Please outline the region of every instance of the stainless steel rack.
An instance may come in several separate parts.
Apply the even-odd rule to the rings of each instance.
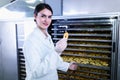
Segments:
[[[68,44],[67,48],[65,50],[61,56],[62,56],[63,60],[67,61],[68,62],[77,62],[79,66],[77,70],[75,71],[70,71],[70,70],[67,72],[58,71],[60,80],[115,80],[115,68],[116,66],[114,65],[117,58],[117,51],[115,51],[115,44],[117,44],[116,39],[116,30],[119,26],[117,25],[119,20],[118,21],[118,16],[111,16],[107,17],[100,15],[102,16],[82,17],[64,17],[66,16],[58,17],[54,18],[53,22],[49,30],[52,36],[54,44],[60,39],[62,38],[65,31],[67,30],[68,34],[69,32]]]

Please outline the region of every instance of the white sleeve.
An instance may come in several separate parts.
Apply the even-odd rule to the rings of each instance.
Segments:
[[[65,63],[59,54],[59,62],[57,68],[58,70],[65,71],[65,73],[68,69],[70,65],[70,63],[66,62]]]
[[[23,49],[25,58],[26,68],[26,70],[30,73],[28,74],[32,74],[33,77],[38,78],[36,77],[40,77],[44,75],[45,75],[52,70],[55,69],[57,70],[57,65],[59,62],[59,56],[53,49],[53,52],[49,52],[44,58],[45,59],[41,59],[41,57],[40,57],[38,52],[37,51],[38,46],[36,46],[32,43],[28,41],[25,43],[25,44]],[[42,55],[42,50],[41,53]]]

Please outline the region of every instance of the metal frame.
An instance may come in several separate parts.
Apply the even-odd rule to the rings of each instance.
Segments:
[[[120,50],[119,52],[120,48],[120,40],[119,42],[120,38],[119,35],[120,37],[120,27],[119,29],[120,24],[119,17],[120,13],[108,13],[106,14],[98,14],[88,15],[74,16],[55,16],[54,15],[53,20],[58,20],[59,21],[60,20],[64,22],[71,19],[71,20],[74,19],[72,20],[79,19],[90,19],[94,18],[92,19],[96,18],[100,18],[109,19],[109,21],[111,21],[113,27],[112,36],[112,48],[111,63],[111,67],[110,65],[111,74],[110,72],[111,76],[110,75],[111,78],[109,79],[114,80],[119,80],[120,78],[119,73],[120,75],[120,58],[119,60],[120,54]],[[53,26],[55,29],[56,24],[55,26]],[[55,30],[54,33],[56,33],[57,34]],[[57,36],[56,34],[54,37]]]
[[[18,79],[18,75],[17,62],[18,62],[17,58],[17,54],[16,41],[16,37],[15,32],[16,34],[15,26],[14,22],[2,21],[0,24],[1,25],[0,28],[1,36],[0,34],[1,41],[2,39],[0,46],[1,49],[0,52],[1,50],[0,55],[0,59],[2,59],[0,65],[0,70],[2,70],[2,72],[0,72],[0,73],[2,77],[0,77],[1,80],[16,80]]]

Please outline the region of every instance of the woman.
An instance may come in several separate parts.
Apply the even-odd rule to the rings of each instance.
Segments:
[[[67,45],[67,40],[65,39],[64,38],[57,42],[56,46],[54,48],[54,45],[52,41],[51,36],[48,34],[47,29],[50,26],[52,19],[53,12],[51,8],[48,4],[42,3],[41,3],[37,5],[34,11],[34,21],[36,22],[36,26],[37,26],[33,31],[28,37],[24,43],[24,47],[23,49],[25,58],[26,70],[26,80],[58,80],[58,77],[57,70],[67,71],[68,69],[72,70],[76,70],[77,66],[76,64],[72,63],[70,63],[64,62],[60,56],[60,52],[61,53],[63,52]]]

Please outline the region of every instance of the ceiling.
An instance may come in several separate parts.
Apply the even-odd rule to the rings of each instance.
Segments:
[[[0,9],[0,19],[17,18],[29,17],[33,17],[33,13],[35,6],[39,3],[44,1],[42,0],[0,0],[1,1],[3,2],[0,2],[2,7]],[[5,1],[7,2],[4,2]]]
[[[0,7],[2,7],[7,4],[11,2],[12,1],[14,0],[0,0]]]

